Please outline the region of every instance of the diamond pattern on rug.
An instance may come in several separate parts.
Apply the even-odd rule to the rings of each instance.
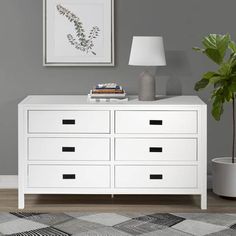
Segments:
[[[74,218],[79,218],[83,216],[85,216],[97,214],[97,212],[66,212],[65,214]]]
[[[235,236],[236,235],[236,231],[232,229],[226,229],[221,231],[220,231],[210,234],[204,235],[207,236]]]
[[[48,214],[34,215],[26,218],[28,219],[26,220],[30,220],[36,222],[41,223],[48,226],[52,226],[69,221],[70,220],[74,219],[74,218],[70,216],[63,213],[56,213],[54,214]]]
[[[155,214],[133,213],[97,213],[91,212],[55,213],[51,214],[45,213],[25,213],[19,212],[17,213],[0,213],[0,236],[4,235],[13,236],[41,236],[106,236],[133,236],[137,235],[148,236],[154,236],[158,235],[163,236],[219,236],[236,236],[236,214],[219,214],[197,213],[163,213]]]
[[[184,214],[173,214],[187,219],[190,219],[196,221],[200,221],[202,222],[214,224],[224,226],[228,226],[232,225],[236,223],[236,216],[227,214],[221,214],[199,213],[195,213],[191,214],[187,213],[182,213]]]
[[[173,226],[173,228],[181,231],[186,232],[193,235],[199,236],[203,236],[208,234],[217,232],[226,229],[226,227],[212,224],[198,221],[188,220],[186,220],[182,222]]]
[[[43,213],[37,213],[23,212],[15,212],[17,213],[11,212],[10,214],[17,216],[19,218],[27,218],[28,217],[37,215],[41,215]]]
[[[192,236],[192,234],[190,234],[180,231],[176,230],[172,228],[165,228],[165,229],[148,233],[142,234],[142,236],[159,236],[157,235],[164,236]]]
[[[81,220],[77,219],[73,219],[73,220],[68,221],[64,223],[54,226],[55,228],[67,233],[72,234],[78,233],[85,232],[92,230],[93,230],[104,227],[104,225],[99,224],[91,222]]]
[[[112,227],[105,227],[101,228],[91,231],[75,234],[72,235],[74,236],[130,236],[130,234],[120,231]]]
[[[231,229],[236,230],[236,224],[234,224],[230,226]]]
[[[0,224],[0,232],[3,234],[15,234],[21,232],[33,230],[39,229],[47,227],[47,225],[42,224],[30,221],[25,219],[19,218],[19,219],[3,223]]]
[[[143,216],[148,215],[148,213],[134,212],[122,212],[118,214],[129,218],[135,218]]]
[[[156,214],[148,215],[136,218],[135,219],[140,221],[144,221],[147,222],[164,226],[170,227],[185,220],[186,219],[175,215],[164,213],[160,213],[162,214]]]
[[[47,227],[49,228],[43,228],[41,229],[28,231],[15,234],[8,235],[11,236],[53,236],[51,235],[58,236],[71,236],[71,234],[66,233],[51,227]]]
[[[236,214],[231,213],[228,213],[224,215],[230,215],[236,217]]]
[[[78,218],[79,219],[91,222],[93,222],[108,226],[112,226],[129,220],[132,218],[130,218],[113,213],[102,213],[98,214],[85,216]]]
[[[12,221],[18,219],[18,217],[13,215],[9,213],[1,213],[0,216],[0,224],[3,223]]]
[[[137,219],[134,219],[127,221],[117,225],[113,226],[115,228],[121,231],[128,233],[132,235],[140,235],[146,233],[155,231],[160,230],[164,228],[164,226],[147,222],[143,221],[135,220]]]

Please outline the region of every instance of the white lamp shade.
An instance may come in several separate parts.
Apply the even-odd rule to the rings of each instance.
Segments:
[[[153,36],[149,37],[145,36],[134,36],[133,38],[130,56],[129,65],[140,66],[165,66],[166,64],[165,51],[164,52],[163,38],[161,37]]]

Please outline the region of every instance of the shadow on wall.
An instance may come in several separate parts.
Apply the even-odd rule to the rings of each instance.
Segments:
[[[168,76],[167,79],[168,77],[166,84],[166,95],[182,95],[182,88],[181,77],[187,77],[191,76],[190,64],[188,58],[187,53],[184,51],[166,51],[166,56],[167,66],[161,67],[157,67],[156,72],[156,76]]]

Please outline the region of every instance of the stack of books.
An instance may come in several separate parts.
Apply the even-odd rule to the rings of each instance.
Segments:
[[[126,94],[123,88],[115,83],[109,83],[105,84],[99,84],[90,91],[90,94],[88,94],[88,100],[91,102],[121,102],[128,101],[128,99],[126,96]]]

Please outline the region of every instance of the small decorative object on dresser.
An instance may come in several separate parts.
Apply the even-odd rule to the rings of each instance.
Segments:
[[[92,89],[88,95],[88,101],[93,102],[124,102],[128,101],[128,98],[124,89],[119,85],[115,83],[108,83],[104,84],[99,84]]]
[[[216,158],[212,160],[213,170],[213,191],[217,194],[222,196],[231,197],[236,197],[236,174],[235,151],[235,134],[236,130],[235,123],[235,103],[236,81],[236,44],[231,38],[229,34],[223,35],[211,34],[203,38],[203,49],[198,48],[194,48],[194,49],[203,53],[207,56],[214,62],[218,65],[218,70],[205,73],[200,81],[196,83],[195,88],[197,91],[204,88],[209,85],[214,85],[212,94],[211,92],[211,97],[213,101],[212,112],[213,117],[218,121],[219,121],[223,113],[224,109],[223,110],[224,103],[228,102],[232,104],[232,153],[231,157],[224,157]]]
[[[24,208],[24,194],[181,194],[201,195],[201,208],[205,210],[207,206],[206,183],[206,131],[207,106],[196,96],[179,96],[162,99],[155,102],[141,102],[135,97],[130,97],[128,102],[119,104],[103,103],[94,104],[87,102],[87,96],[28,96],[19,105],[19,185],[19,209]]]
[[[129,61],[129,65],[140,66],[165,66],[166,62],[164,48],[163,41],[162,37],[158,37],[154,36],[150,37],[144,36],[134,36],[133,39]],[[150,72],[145,71],[140,75],[139,94],[139,101],[154,101],[156,98],[156,85],[154,76],[149,73]]]

